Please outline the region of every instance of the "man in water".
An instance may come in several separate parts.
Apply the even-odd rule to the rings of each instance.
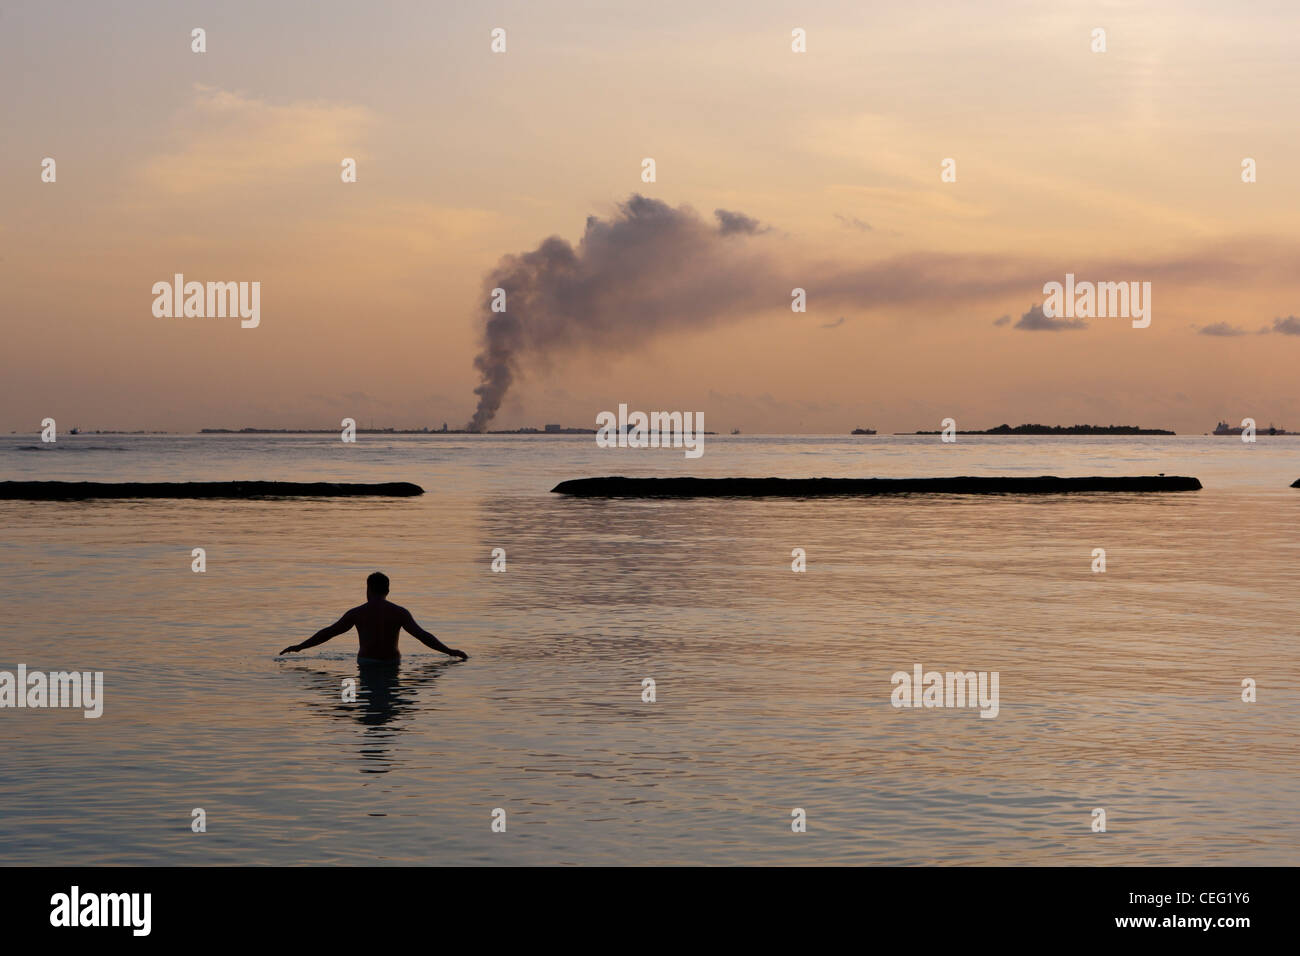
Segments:
[[[397,644],[400,630],[404,629],[428,647],[463,660],[469,659],[463,651],[449,648],[417,624],[408,610],[387,600],[390,585],[389,578],[381,572],[374,572],[367,579],[367,602],[348,611],[335,623],[321,630],[304,642],[285,648],[280,654],[296,652],[321,644],[356,627],[359,635],[358,663],[395,663],[400,660]]]

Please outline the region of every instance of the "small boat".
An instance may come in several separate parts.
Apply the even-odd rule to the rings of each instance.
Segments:
[[[740,435],[741,431],[737,428],[733,428],[730,433],[732,435]]]
[[[875,429],[856,428],[849,434],[854,435],[873,435],[877,434]]]

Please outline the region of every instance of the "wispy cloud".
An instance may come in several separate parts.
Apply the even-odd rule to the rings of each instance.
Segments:
[[[1248,334],[1245,330],[1239,327],[1231,325],[1225,322],[1218,322],[1200,328],[1198,333],[1203,335],[1225,337],[1239,336]]]
[[[864,232],[869,232],[873,231],[872,225],[856,217],[849,217],[836,213],[834,217],[847,227],[851,228]]]
[[[1016,322],[1014,328],[1030,331],[1059,331],[1083,329],[1088,327],[1088,323],[1081,319],[1070,319],[1059,317],[1047,317],[1044,313],[1041,305],[1035,305]]]
[[[758,220],[739,212],[717,209],[714,213],[719,222],[719,233],[724,236],[736,234],[755,235],[767,232],[770,227],[763,226]]]
[[[302,176],[306,170],[318,170],[323,181],[337,180],[342,157],[361,158],[366,135],[376,118],[364,107],[323,101],[277,104],[209,86],[195,85],[189,106],[177,117],[170,149],[144,165],[141,174],[150,188],[183,195],[208,193],[233,186],[248,187],[271,184]]]

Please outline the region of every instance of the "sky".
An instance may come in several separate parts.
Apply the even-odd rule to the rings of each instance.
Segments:
[[[1281,2],[676,2],[79,2],[4,0],[0,23],[0,430],[37,433],[45,416],[67,427],[190,431],[205,427],[336,427],[344,416],[375,427],[462,427],[476,411],[492,283],[509,280],[510,381],[490,426],[591,425],[605,408],[702,411],[708,428],[752,433],[934,430],[948,416],[965,430],[1025,422],[1131,424],[1205,433],[1221,418],[1300,429],[1295,370],[1300,353],[1300,185],[1298,6]],[[1082,280],[1152,283],[1151,326],[1107,316],[1060,329],[1037,313],[1045,285],[1070,273]],[[152,286],[179,273],[191,281],[259,281],[262,313],[256,329],[229,318],[154,316]],[[357,182],[341,181],[343,158],[356,159]],[[791,311],[793,287],[806,289],[807,311]],[[191,51],[193,28],[206,30],[206,53]],[[505,29],[506,52],[492,52],[492,29]],[[806,30],[806,53],[792,51],[792,30]],[[1243,159],[1255,160],[1257,182],[1242,182]],[[55,182],[41,181],[44,158],[56,160]],[[1093,52],[1095,28],[1105,29],[1106,52]],[[655,181],[642,180],[644,158],[655,159]],[[956,181],[942,181],[943,160],[954,160]]]

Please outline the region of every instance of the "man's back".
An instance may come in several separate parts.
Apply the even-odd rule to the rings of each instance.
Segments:
[[[404,608],[383,598],[369,601],[348,611],[343,618],[356,627],[359,637],[358,657],[378,660],[399,659],[398,642],[400,629],[411,619],[410,613]]]

